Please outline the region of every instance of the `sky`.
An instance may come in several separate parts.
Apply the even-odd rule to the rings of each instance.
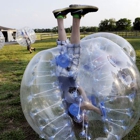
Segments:
[[[35,29],[40,28],[38,29],[48,28],[52,29],[52,28],[57,26],[57,24],[56,20],[53,15],[52,11],[56,9],[67,7],[71,4],[72,4],[92,5],[97,7],[100,9],[96,12],[87,14],[81,20],[80,26],[98,26],[102,19],[103,20],[113,18],[117,21],[118,20],[122,18],[126,18],[131,20],[133,24],[135,18],[140,17],[140,0],[1,0],[0,4],[1,6],[0,11],[0,15],[1,19],[0,22],[0,26],[8,27],[11,28],[18,29],[22,28],[26,26]],[[66,19],[64,21],[65,28],[70,27],[72,23],[72,18],[70,14],[68,14]]]

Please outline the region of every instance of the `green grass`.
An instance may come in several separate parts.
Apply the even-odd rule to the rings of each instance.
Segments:
[[[128,40],[134,48],[136,52],[136,64],[139,70],[140,70],[140,39],[128,39]]]
[[[24,116],[21,108],[20,97],[19,98],[20,92],[20,86],[23,74],[27,65],[34,55],[40,51],[56,46],[55,39],[49,39],[45,41],[38,41],[32,45],[32,46],[36,48],[37,51],[36,51],[31,54],[27,51],[26,47],[23,47],[17,44],[4,46],[0,51],[0,140],[39,140],[39,137],[32,129],[28,124]]]
[[[20,91],[20,86],[23,74],[25,70],[27,65],[36,53],[37,53],[43,50],[51,48],[55,46],[56,46],[56,41],[55,43],[56,38],[52,38],[54,39],[49,39],[40,41],[36,41],[32,46],[36,48],[36,51],[31,54],[27,51],[26,47],[23,47],[17,44],[4,46],[0,51],[0,140],[40,140],[39,136],[33,130],[29,125],[26,120],[23,114],[21,107],[20,98],[19,99]],[[139,140],[140,138],[139,131],[140,133],[140,121],[139,121],[132,131],[122,140]],[[128,40],[134,47],[136,51],[137,56],[137,60],[136,64],[140,70],[140,40],[138,39],[128,39]]]
[[[17,130],[13,130],[6,132],[4,132],[1,136],[0,134],[0,139],[3,140],[25,140],[26,137],[21,129],[15,129]]]

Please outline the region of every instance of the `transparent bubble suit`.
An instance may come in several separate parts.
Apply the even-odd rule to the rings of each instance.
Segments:
[[[5,39],[3,34],[0,30],[0,49],[4,46],[5,42]]]
[[[95,33],[87,36],[82,39],[82,41],[85,40],[94,38],[98,37],[102,37],[108,39],[112,41],[118,45],[122,48],[124,49],[124,50],[130,57],[135,63],[136,59],[136,54],[134,49],[130,43],[122,37],[118,35],[112,33],[104,32],[97,32],[99,33]]]
[[[17,29],[16,32],[16,40],[18,43],[19,44],[22,46],[26,46],[32,44],[36,41],[36,35],[33,29],[32,29],[28,27],[24,27],[20,29]]]
[[[81,40],[81,49],[80,62],[78,70],[77,82],[82,86],[88,96],[94,96],[96,100],[96,106],[102,110],[102,116],[99,115],[92,111],[88,111],[89,126],[87,132],[90,137],[84,139],[101,140],[119,140],[123,137],[130,132],[137,122],[140,116],[140,96],[139,98],[140,90],[140,75],[135,63],[122,47],[110,40],[103,37],[98,37],[85,40]],[[48,140],[80,140],[79,133],[81,132],[81,128],[80,128],[74,124],[70,116],[68,115],[64,105],[61,91],[58,85],[58,80],[56,74],[56,67],[53,62],[54,58],[59,55],[59,51],[58,47],[56,47],[51,49],[42,51],[35,55],[28,65],[24,73],[21,85],[20,96],[23,112],[28,122],[33,129],[39,134],[41,138]]]

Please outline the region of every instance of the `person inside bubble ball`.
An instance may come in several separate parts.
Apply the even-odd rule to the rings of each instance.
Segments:
[[[55,58],[57,66],[56,71],[56,75],[57,73],[60,89],[61,89],[63,94],[62,96],[64,99],[70,115],[77,117],[79,116],[79,112],[77,111],[77,113],[72,110],[78,110],[78,105],[81,111],[86,110],[92,110],[101,115],[102,114],[99,108],[93,105],[86,95],[86,94],[82,87],[79,86],[76,81],[78,65],[79,65],[80,53],[80,25],[81,17],[82,17],[90,12],[94,12],[98,11],[98,8],[94,6],[86,5],[79,5],[73,4],[66,8],[54,10],[53,13],[56,19],[57,19],[58,29],[58,34],[57,47],[59,47],[59,51],[60,55]],[[68,13],[72,13],[71,14],[73,18],[72,30],[70,40],[70,42],[67,38],[65,30],[63,21]],[[78,117],[77,120],[78,122]]]
[[[35,52],[35,48],[31,47],[31,46],[32,45],[28,44],[27,47],[27,49],[30,53],[31,55],[33,49]]]
[[[22,34],[26,42],[27,48],[27,49],[30,53],[31,55],[32,51],[33,49],[35,52],[35,48],[31,47],[31,41],[26,32],[26,31],[23,32],[22,30]]]

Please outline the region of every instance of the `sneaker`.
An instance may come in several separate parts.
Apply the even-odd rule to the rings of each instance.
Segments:
[[[73,4],[69,6],[71,10],[71,15],[77,14],[83,16],[86,14],[90,12],[94,12],[98,11],[98,8],[94,6],[88,5],[83,5]]]
[[[69,7],[68,7],[61,9],[57,9],[53,11],[53,13],[55,17],[56,18],[61,15],[62,16],[66,17],[66,16],[70,11],[71,13],[71,8]]]

